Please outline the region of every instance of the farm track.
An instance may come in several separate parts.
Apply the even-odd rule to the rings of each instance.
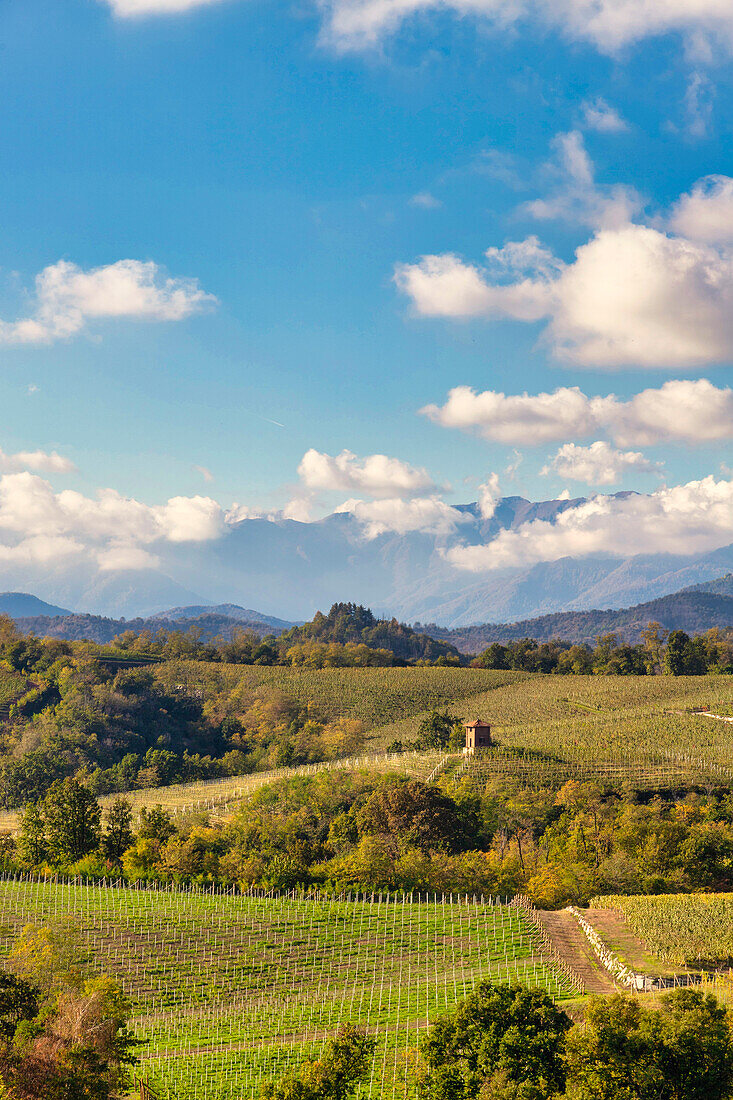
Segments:
[[[591,994],[606,994],[615,992],[618,988],[611,977],[599,964],[575,917],[568,910],[540,911],[541,920],[552,942],[561,956],[581,978],[585,987],[585,992]]]

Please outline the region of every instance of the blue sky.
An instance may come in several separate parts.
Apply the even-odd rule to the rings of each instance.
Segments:
[[[447,503],[476,499],[479,483],[536,499],[687,483],[733,466],[733,430],[728,395],[733,338],[724,318],[733,295],[728,183],[731,165],[731,49],[733,23],[712,0],[647,0],[640,25],[628,29],[613,14],[620,0],[605,0],[608,22],[599,30],[585,14],[585,0],[562,0],[568,18],[549,21],[542,3],[528,0],[521,20],[496,25],[503,0],[482,0],[437,11],[416,0],[414,16],[384,19],[368,0],[336,0],[332,6],[259,0],[168,0],[168,11],[130,9],[166,7],[166,0],[9,0],[0,11],[0,211],[0,345],[4,412],[0,442],[9,474],[24,470],[93,499],[101,487],[154,507],[181,495],[268,511],[295,499],[297,515],[319,515],[347,498],[370,496],[362,460],[381,453],[428,472]],[[706,378],[717,388],[701,395],[722,422],[708,432],[708,405],[681,435],[664,426],[620,430],[618,412],[539,442],[532,418],[498,434],[475,409],[451,420],[443,411],[453,387],[529,396],[575,385],[590,397],[615,394],[623,401],[668,382]],[[578,299],[578,283],[618,276],[638,242],[622,238],[618,220],[649,231],[644,249],[672,239],[680,263],[694,251],[694,272],[661,291],[634,329],[617,334],[605,301]],[[74,281],[125,260],[156,267],[125,272],[133,292],[149,279],[136,305],[120,305],[117,286]],[[606,439],[615,475],[589,474],[586,451],[551,466],[561,445],[585,448]],[[557,272],[575,271],[575,251],[601,236],[607,245],[567,288]],[[305,476],[297,468],[311,449],[332,458],[347,450],[357,456]],[[487,267],[484,252],[538,237],[543,259],[499,253]],[[421,267],[421,256],[455,257],[456,290],[443,266]],[[678,200],[711,174],[722,178],[681,209]],[[50,267],[53,286],[39,306],[33,280]],[[590,336],[577,326],[596,309],[605,316]],[[509,301],[503,291],[528,283],[531,301]],[[672,352],[649,324],[664,326],[672,325]],[[70,460],[76,472],[36,455],[38,451]],[[676,353],[694,329],[701,346]],[[687,391],[678,391],[681,416],[689,404]],[[638,261],[668,266],[664,254]]]

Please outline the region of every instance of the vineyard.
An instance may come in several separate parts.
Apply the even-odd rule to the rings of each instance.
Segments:
[[[134,1003],[134,1033],[143,1041],[141,1071],[165,1100],[232,1100],[256,1095],[259,1081],[319,1052],[341,1022],[364,1024],[379,1039],[374,1072],[361,1095],[383,1100],[414,1095],[414,1067],[419,1037],[436,1015],[455,1006],[480,980],[517,980],[546,988],[558,998],[572,993],[568,979],[541,951],[541,933],[518,907],[466,896],[421,898],[374,895],[367,898],[318,899],[288,895],[281,898],[143,890],[95,885],[0,881],[0,948],[6,952],[22,926],[71,918],[75,931],[106,972],[117,977]]]
[[[278,666],[215,665],[192,661],[176,661],[157,666],[154,670],[156,681],[170,691],[184,689],[205,699],[224,694],[244,696],[262,686],[274,689],[324,719],[347,717],[361,719],[369,730],[434,709],[455,705],[467,697],[492,693],[495,689],[527,679],[529,674],[466,668],[444,667],[303,669]]]
[[[456,712],[480,715],[492,723],[492,730],[499,747],[462,765],[459,771],[477,782],[492,776],[515,775],[528,785],[558,785],[569,779],[592,780],[641,788],[703,784],[730,784],[733,780],[733,736],[729,722],[713,722],[693,711],[706,705],[719,714],[730,714],[733,706],[733,682],[727,677],[679,677],[533,676],[482,696],[471,697],[456,705]]]
[[[622,913],[629,928],[661,960],[679,965],[705,964],[712,965],[728,964],[733,958],[733,894],[676,894],[655,896],[607,896],[594,899],[590,905],[599,908],[613,909]]]

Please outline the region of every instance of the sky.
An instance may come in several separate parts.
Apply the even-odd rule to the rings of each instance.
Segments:
[[[488,516],[500,495],[592,497],[628,489],[651,495],[654,516],[675,516],[669,538],[705,528],[712,508],[718,545],[733,537],[733,208],[733,8],[725,0],[310,0],[7,0],[0,8],[0,212],[0,345],[3,417],[0,423],[0,564],[90,554],[105,569],[151,565],[155,542],[218,539],[228,523],[254,515],[313,520],[341,507],[355,512],[366,532],[450,527],[453,505],[477,499]],[[599,503],[572,520],[572,538],[556,550],[540,539],[530,555],[583,552],[587,525],[615,551],[613,514],[598,535]]]

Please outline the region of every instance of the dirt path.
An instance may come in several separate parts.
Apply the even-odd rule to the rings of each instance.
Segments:
[[[582,979],[587,993],[605,994],[614,992],[617,988],[611,976],[602,968],[575,917],[565,909],[558,911],[541,911],[539,915],[552,941],[562,957]]]

